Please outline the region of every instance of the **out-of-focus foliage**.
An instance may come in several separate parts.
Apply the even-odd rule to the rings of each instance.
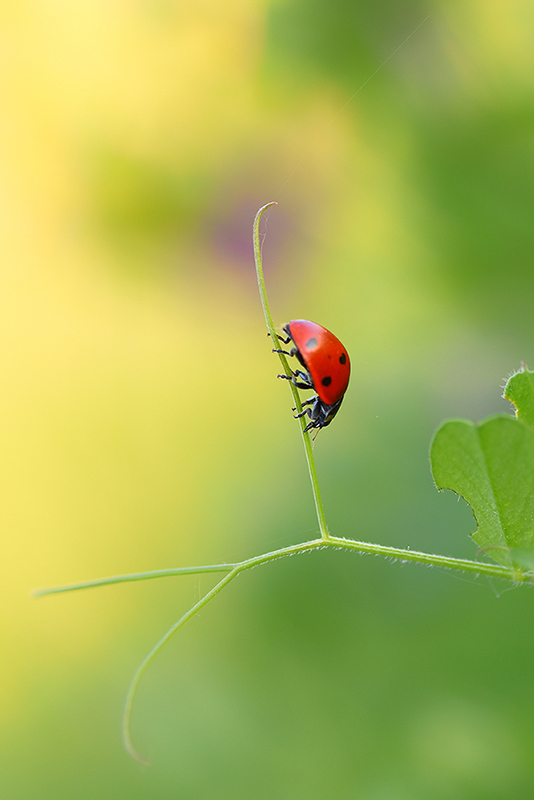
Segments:
[[[265,334],[252,266],[251,221],[260,205],[278,199],[263,225],[266,278],[276,322],[309,317],[332,329],[349,348],[354,375],[340,414],[314,444],[329,525],[335,534],[470,557],[474,522],[467,506],[435,491],[428,466],[428,441],[443,416],[478,418],[510,408],[495,399],[495,383],[533,357],[534,75],[534,10],[528,1],[441,3],[350,2],[118,0],[6,0],[0,9],[2,45],[0,96],[1,242],[0,347],[2,472],[2,789],[8,798],[292,798],[343,798],[403,800],[526,797],[533,781],[531,594],[441,573],[338,553],[318,553],[255,570],[236,582],[177,638],[145,678],[133,718],[135,742],[155,763],[145,775],[123,753],[119,738],[120,709],[133,668],[164,630],[211,585],[207,577],[139,584],[34,601],[29,589],[143,569],[234,560],[315,535],[316,523],[296,425]]]

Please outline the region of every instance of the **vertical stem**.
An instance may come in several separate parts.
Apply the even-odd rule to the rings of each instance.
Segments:
[[[273,201],[260,208],[255,217],[253,225],[253,237],[254,255],[258,285],[265,319],[270,334],[274,342],[278,342],[268,302],[262,266],[261,248],[259,234],[259,225],[261,217],[266,209],[276,204],[276,201]]]
[[[264,211],[268,208],[276,204],[276,200],[263,206],[256,214],[253,225],[253,241],[255,265],[259,290],[265,319],[268,330],[275,348],[279,348],[280,344],[274,326],[268,302],[262,265],[262,259],[259,232],[259,223]],[[324,540],[329,540],[330,536],[327,528],[324,510],[321,498],[316,468],[314,460],[312,445],[309,433],[304,431],[306,424],[304,418],[300,418],[301,431],[312,488],[321,537]],[[302,408],[298,392],[293,383],[289,382],[290,387],[297,410],[300,414]],[[280,360],[286,375],[290,376],[292,372],[284,355],[279,353]]]
[[[320,493],[318,478],[314,458],[311,439],[309,433],[304,433],[304,423],[301,427],[304,446],[312,488],[321,537],[324,540],[330,540],[330,535],[327,527],[325,514]]]

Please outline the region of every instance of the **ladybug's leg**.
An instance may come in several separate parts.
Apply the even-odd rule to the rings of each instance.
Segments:
[[[301,403],[301,405],[304,409],[305,406],[313,404],[316,400],[316,397],[313,397]],[[297,409],[295,406],[291,409],[294,411],[298,410]],[[297,418],[299,417],[294,417]]]
[[[272,351],[274,353],[279,353],[284,354],[290,357],[296,356],[297,352],[298,352],[296,348],[292,348],[289,352],[285,350],[281,349],[277,349],[273,348]]]
[[[304,409],[301,413],[295,415],[295,418],[299,418],[307,414],[311,420],[306,427],[306,430],[316,427],[322,427],[321,422],[321,412],[322,404],[319,397],[315,396],[301,405],[313,405],[313,407]]]
[[[300,389],[306,390],[307,389],[314,389],[314,387],[310,377],[307,373],[302,372],[301,370],[298,370],[294,372],[293,371],[291,376],[284,374],[280,374],[276,377],[292,381],[295,386]]]
[[[277,338],[285,344],[289,344],[290,341],[292,341],[291,337],[285,338],[280,334],[277,334]],[[267,335],[270,336],[270,332],[268,332]]]
[[[314,388],[310,378],[309,374],[304,372],[301,370],[297,370],[293,372],[295,373],[294,374],[306,383],[307,383],[309,388]]]
[[[313,388],[308,382],[304,383],[297,380],[297,376],[294,372],[291,376],[284,374],[280,374],[276,377],[283,379],[291,381],[297,388],[305,390]]]
[[[315,428],[321,429],[321,427],[323,427],[318,420],[314,420],[310,422],[309,422],[304,429],[304,432],[308,432],[311,430]]]
[[[317,399],[317,396],[314,396],[301,403],[302,407],[309,405],[311,405],[315,403]]]
[[[293,373],[294,378],[293,381],[298,388],[303,389],[315,389],[311,377],[308,373],[301,370],[295,370]],[[298,379],[298,383],[297,383],[295,379]]]
[[[317,399],[317,395],[316,395],[302,402],[301,405],[304,408],[306,406],[314,404],[318,398]],[[291,410],[296,411],[296,407]]]

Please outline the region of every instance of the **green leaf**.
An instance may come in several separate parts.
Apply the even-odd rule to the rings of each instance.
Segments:
[[[534,543],[534,373],[524,371],[512,376],[507,385],[504,395],[516,405],[517,418],[505,415],[498,415],[477,423],[460,419],[445,421],[436,433],[431,446],[431,465],[433,477],[438,489],[450,489],[463,497],[471,506],[478,525],[477,530],[471,535],[474,541],[499,563],[511,568],[525,559],[514,557],[514,548],[529,549]]]
[[[504,390],[503,397],[507,399],[515,406],[516,410],[517,418],[529,427],[534,429],[534,372],[524,369],[512,376],[508,381]]]
[[[510,552],[512,556],[514,564],[527,571],[534,572],[534,548],[513,548]]]

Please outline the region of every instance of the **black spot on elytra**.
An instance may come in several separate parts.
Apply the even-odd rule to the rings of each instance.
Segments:
[[[311,350],[315,349],[317,346],[317,340],[314,336],[306,342],[305,347],[306,349]]]
[[[346,362],[346,354],[344,353],[342,353],[339,358],[339,361],[343,366]]]
[[[332,380],[331,376],[326,376],[321,380],[321,384],[326,387],[330,385],[332,381]]]

